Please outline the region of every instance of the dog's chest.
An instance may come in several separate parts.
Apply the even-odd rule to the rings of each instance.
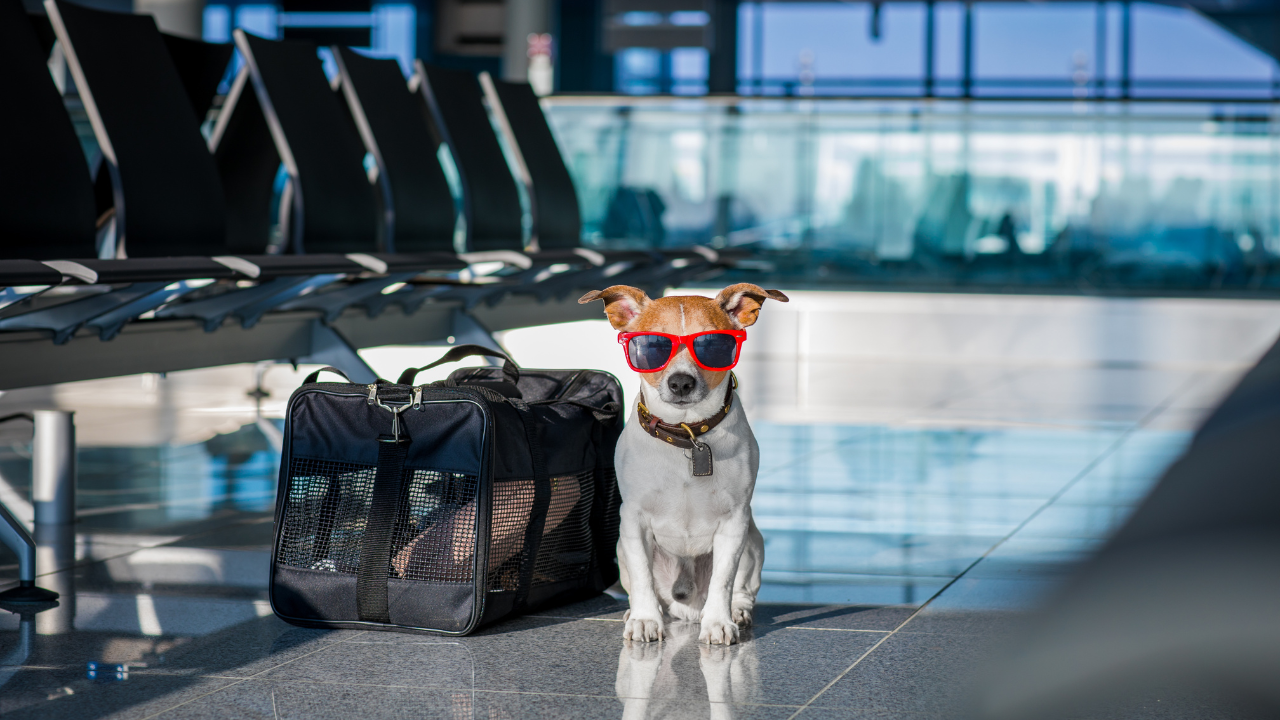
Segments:
[[[719,426],[701,438],[714,452],[714,473],[708,477],[693,477],[689,450],[668,446],[642,432],[635,413],[617,445],[616,468],[625,512],[638,512],[665,548],[683,555],[709,551],[710,538],[719,524],[749,504],[758,467],[758,448],[744,414],[737,408]],[[684,547],[666,547],[672,543]]]

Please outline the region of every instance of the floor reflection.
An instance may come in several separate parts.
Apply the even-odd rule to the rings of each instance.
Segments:
[[[750,630],[743,631],[741,642],[730,646],[697,643],[699,624],[689,622],[674,622],[666,625],[664,641],[654,643],[624,641],[618,660],[616,692],[624,707],[623,720],[641,720],[689,715],[690,704],[700,697],[706,699],[711,720],[731,720],[735,717],[734,704],[758,702],[761,693],[759,660]]]

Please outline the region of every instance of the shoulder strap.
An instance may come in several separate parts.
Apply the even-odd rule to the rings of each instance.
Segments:
[[[533,472],[534,492],[533,503],[523,543],[524,551],[520,566],[518,583],[513,607],[514,611],[522,611],[526,606],[541,543],[551,496],[550,479],[537,421],[528,404],[521,401],[507,400],[520,414],[525,431],[530,453]]]
[[[360,562],[357,575],[356,598],[358,618],[362,621],[389,624],[388,586],[393,529],[399,513],[399,503],[404,476],[404,466],[410,439],[404,435],[381,435],[374,482],[361,549]]]

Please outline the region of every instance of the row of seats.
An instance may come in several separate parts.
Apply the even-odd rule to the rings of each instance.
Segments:
[[[312,42],[261,39],[237,29],[234,44],[244,59],[207,142],[201,131],[234,48],[164,35],[149,16],[104,12],[57,0],[46,0],[47,17],[26,15],[20,0],[0,0],[0,63],[15,80],[0,131],[11,143],[0,177],[0,286],[11,304],[0,318],[0,330],[46,329],[60,343],[87,325],[108,340],[138,316],[197,318],[211,331],[233,316],[249,327],[269,310],[320,310],[329,320],[355,304],[375,315],[393,303],[411,311],[429,299],[461,300],[467,308],[515,292],[560,298],[574,289],[621,282],[646,287],[669,285],[731,264],[734,256],[707,248],[649,251],[600,251],[582,247],[577,192],[531,87],[418,63],[407,84],[396,60],[371,59],[347,48],[331,48],[340,73],[331,85]],[[92,177],[59,91],[47,68],[55,38],[79,92],[103,157]],[[447,147],[460,177],[466,253],[455,253],[456,204],[438,158],[441,142]],[[31,300],[46,286],[109,285],[112,290],[44,306]],[[533,242],[526,248],[520,193],[493,125],[504,134],[530,199]],[[495,261],[510,269],[486,282],[460,280],[456,273],[474,263]],[[277,182],[281,166],[287,176],[282,192]],[[273,225],[283,241],[272,246]]]

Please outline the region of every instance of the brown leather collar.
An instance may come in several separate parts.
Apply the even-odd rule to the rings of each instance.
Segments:
[[[693,439],[708,432],[719,424],[727,415],[732,408],[733,391],[738,385],[736,377],[731,371],[723,406],[716,414],[706,419],[690,423],[670,424],[653,415],[644,404],[642,394],[638,401],[638,414],[646,433],[675,447],[690,449],[694,447]]]

